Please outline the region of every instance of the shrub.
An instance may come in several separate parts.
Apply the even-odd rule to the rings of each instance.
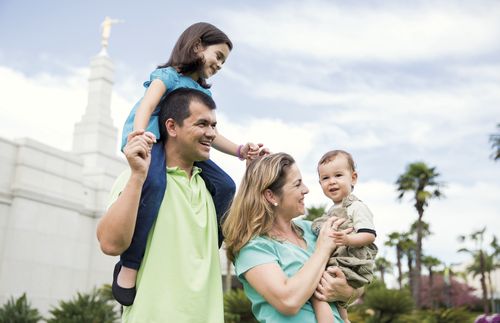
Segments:
[[[250,300],[247,297],[242,289],[237,289],[228,291],[224,295],[224,303],[225,323],[258,323],[252,313]]]
[[[36,323],[42,319],[37,309],[32,308],[26,297],[26,293],[22,293],[24,294],[16,300],[12,296],[0,309],[0,322],[5,323]]]
[[[370,321],[380,323],[389,322],[393,322],[401,315],[409,313],[414,308],[414,304],[409,292],[406,290],[394,290],[381,287],[368,290],[364,300],[364,306],[373,310],[374,314],[370,319]]]
[[[47,320],[47,323],[79,323],[83,322],[90,323],[112,323],[116,321],[118,317],[117,313],[114,310],[114,304],[113,304],[103,296],[99,290],[94,289],[88,294],[77,293],[77,296],[73,299],[69,301],[60,301],[58,307],[52,309],[49,313],[53,316]]]

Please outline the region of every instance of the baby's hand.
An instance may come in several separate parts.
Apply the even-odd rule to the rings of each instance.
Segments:
[[[341,230],[343,231],[337,231],[333,232],[331,236],[338,247],[339,246],[348,246],[349,244],[349,237],[345,230]]]

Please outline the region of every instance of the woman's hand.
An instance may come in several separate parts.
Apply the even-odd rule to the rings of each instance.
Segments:
[[[323,224],[321,228],[320,232],[317,238],[316,247],[317,250],[326,250],[330,254],[336,249],[336,245],[332,236],[335,231],[335,228],[339,226],[338,222],[341,221],[336,217],[331,217],[326,220]]]
[[[346,278],[344,274],[339,267],[334,266],[330,266],[325,270],[316,290],[314,296],[320,300],[329,302],[340,301],[346,302],[351,301],[358,298],[363,292],[363,288],[355,289],[347,284]]]

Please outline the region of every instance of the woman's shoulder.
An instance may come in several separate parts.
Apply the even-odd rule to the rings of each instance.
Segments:
[[[306,219],[302,217],[299,217],[292,220],[293,222],[304,230],[311,230],[312,221],[306,220]]]

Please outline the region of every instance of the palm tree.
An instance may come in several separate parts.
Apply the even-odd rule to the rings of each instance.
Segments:
[[[443,196],[440,188],[444,185],[437,180],[440,175],[436,170],[436,168],[427,166],[424,162],[416,162],[408,165],[405,172],[398,178],[396,182],[399,200],[402,200],[406,193],[412,193],[418,215],[417,227],[416,229],[417,233],[416,258],[415,274],[413,295],[417,308],[420,308],[419,296],[420,292],[421,262],[422,248],[422,234],[423,232],[422,221],[424,210],[428,205],[429,200],[433,198],[439,198]]]
[[[457,251],[460,252],[466,252],[472,255],[474,262],[471,269],[475,270],[474,276],[480,275],[480,280],[482,291],[483,309],[485,314],[489,314],[488,303],[487,291],[486,282],[486,261],[485,252],[483,248],[484,235],[486,228],[485,226],[482,230],[475,231],[468,236],[462,235],[458,238],[460,242],[464,242],[467,240],[473,241],[475,245],[475,249],[462,248]]]
[[[382,284],[385,286],[385,273],[388,271],[392,271],[392,264],[390,261],[383,257],[377,257],[375,261],[375,266],[376,270],[380,272],[380,276]]]
[[[493,152],[491,156],[495,161],[499,160],[500,158],[500,123],[497,124],[498,133],[495,134],[491,134],[490,137],[489,141],[490,141],[492,146]]]
[[[429,296],[431,307],[431,309],[435,307],[433,291],[433,287],[434,279],[433,275],[434,273],[433,268],[441,264],[440,260],[432,256],[423,256],[422,259],[422,264],[428,269],[429,275],[429,280],[428,278],[429,286]]]
[[[409,233],[404,233],[401,242],[401,249],[402,253],[406,256],[407,260],[409,287],[413,296],[414,287],[415,283],[414,274],[414,265],[413,265],[415,258],[416,245],[415,241],[411,238]]]
[[[385,243],[385,245],[391,247],[395,247],[396,249],[396,255],[398,274],[398,279],[399,289],[402,289],[402,267],[401,260],[403,256],[402,250],[402,246],[404,235],[404,234],[397,232],[392,232],[388,234],[388,239]]]
[[[324,205],[318,205],[320,206],[315,207],[317,206],[308,207],[306,210],[306,214],[307,214],[305,218],[307,220],[312,221],[317,218],[325,214],[326,210],[326,206]]]
[[[490,243],[490,247],[494,250],[490,253],[486,250],[471,250],[463,248],[458,251],[462,251],[470,253],[473,257],[473,263],[467,267],[468,272],[472,273],[472,277],[481,276],[482,279],[482,270],[484,270],[484,278],[486,287],[489,291],[491,305],[492,311],[494,308],[494,285],[492,282],[491,276],[493,272],[500,268],[500,263],[498,263],[498,257],[500,254],[500,249],[498,245],[496,236],[493,236],[492,242]],[[483,292],[483,302],[484,300],[484,290]]]

